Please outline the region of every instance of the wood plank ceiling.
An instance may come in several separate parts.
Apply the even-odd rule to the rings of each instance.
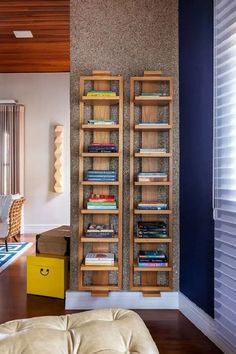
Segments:
[[[70,50],[69,35],[69,0],[33,1],[30,0],[26,1],[0,0],[0,73],[52,72],[64,72],[69,71]],[[16,39],[13,32],[15,30],[30,30],[33,34],[33,38]]]

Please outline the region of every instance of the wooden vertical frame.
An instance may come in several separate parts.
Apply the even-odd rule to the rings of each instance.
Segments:
[[[79,177],[80,188],[79,195],[79,247],[78,251],[79,259],[79,290],[86,290],[91,291],[92,296],[107,296],[109,291],[122,289],[122,222],[123,200],[123,131],[123,78],[120,76],[112,76],[109,71],[93,71],[91,76],[82,76],[80,79],[80,139],[79,152],[80,156]],[[84,237],[85,226],[84,219],[89,214],[94,223],[109,223],[113,214],[117,218],[118,232],[115,238],[109,239],[104,238],[96,239],[89,239]],[[117,197],[118,208],[115,210],[86,210],[85,192],[88,185],[94,194],[110,194],[111,185],[117,188]],[[90,182],[84,180],[85,158],[91,158],[93,169],[109,169],[112,159],[117,159],[118,170],[116,182]],[[114,266],[85,266],[84,261],[85,255],[85,245],[89,243],[93,252],[109,252],[111,243],[117,244],[116,262]],[[92,136],[93,143],[110,143],[111,131],[118,133],[117,134],[118,153],[90,153],[85,150],[85,136],[88,131]],[[88,125],[85,119],[85,105],[91,105],[92,116],[90,119],[110,118],[111,114],[111,106],[117,104],[118,108],[117,124],[111,125]],[[92,97],[86,95],[86,83],[89,83],[93,90],[111,90],[113,81],[117,83],[118,91],[116,96]],[[117,284],[110,284],[109,271],[117,272]],[[92,280],[91,284],[85,284],[84,275],[88,270],[92,273]]]
[[[161,71],[145,71],[143,76],[130,78],[130,244],[130,288],[135,291],[139,290],[143,291],[143,296],[160,296],[160,291],[171,291],[173,286],[173,257],[172,253],[173,221],[172,210],[173,212],[173,160],[172,156],[173,148],[173,82],[171,77],[162,76]],[[164,215],[166,219],[168,230],[168,237],[164,239],[150,238],[147,239],[137,238],[135,234],[135,221],[138,216],[142,220],[160,220]],[[142,267],[138,267],[135,257],[135,247],[144,250],[153,250],[158,248],[162,244],[166,244],[168,255],[168,267],[158,267],[154,268]],[[138,182],[134,173],[137,159],[139,160],[139,164],[142,172],[160,171],[160,161],[167,158],[168,172],[168,182]],[[168,210],[139,210],[136,206],[137,195],[141,195],[142,200],[158,200],[159,190],[160,186],[165,186],[168,205]],[[163,154],[156,153],[146,154],[135,151],[135,147],[138,143],[134,141],[139,132],[139,148],[159,148],[160,133],[164,131],[167,132],[168,146],[168,151]],[[159,106],[167,106],[168,112],[168,121],[163,125],[153,125],[145,124],[145,122],[154,122],[158,120],[158,112]],[[142,118],[142,125],[137,124],[135,114],[135,105],[140,106]],[[159,96],[147,93],[154,93],[160,90],[161,84],[165,86],[168,85],[169,92]],[[166,280],[165,285],[158,285],[157,279],[163,271],[166,275]],[[139,274],[140,284],[135,284],[135,271]],[[145,92],[145,95],[140,94]]]

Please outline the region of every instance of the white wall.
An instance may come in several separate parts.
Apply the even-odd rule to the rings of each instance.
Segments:
[[[16,99],[20,103],[25,105],[25,195],[26,201],[24,215],[24,227],[25,232],[39,232],[55,226],[70,223],[70,145],[69,141],[70,125],[69,96],[69,73],[46,74],[0,74],[0,98]],[[64,125],[64,147],[63,151],[64,171],[64,192],[60,194],[53,193],[54,135],[54,126],[58,124]]]

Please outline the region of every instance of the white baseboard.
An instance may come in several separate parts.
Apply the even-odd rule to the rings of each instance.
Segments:
[[[194,325],[218,347],[226,354],[232,354],[236,353],[236,351],[229,343],[224,340],[218,332],[215,320],[207,314],[194,303],[190,300],[184,295],[179,291],[179,309]]]
[[[44,232],[48,230],[56,228],[62,225],[63,224],[24,224],[23,232],[26,233],[34,233],[36,234]]]
[[[83,309],[92,309],[114,307],[134,309],[178,309],[178,292],[165,292],[161,293],[161,297],[143,297],[142,292],[129,292],[125,291],[117,292],[110,292],[108,296],[104,298],[96,297],[91,296],[90,292],[86,292],[72,291],[68,290],[66,294],[65,308],[68,310]]]

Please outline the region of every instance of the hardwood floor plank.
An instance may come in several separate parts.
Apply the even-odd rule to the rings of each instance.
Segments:
[[[81,311],[66,311],[64,300],[59,299],[26,294],[26,255],[35,253],[35,235],[24,235],[20,240],[34,242],[33,246],[0,274],[0,323],[15,319],[26,318],[37,316],[56,315],[75,313]],[[222,352],[178,310],[136,310],[147,326],[161,354],[220,354]]]

